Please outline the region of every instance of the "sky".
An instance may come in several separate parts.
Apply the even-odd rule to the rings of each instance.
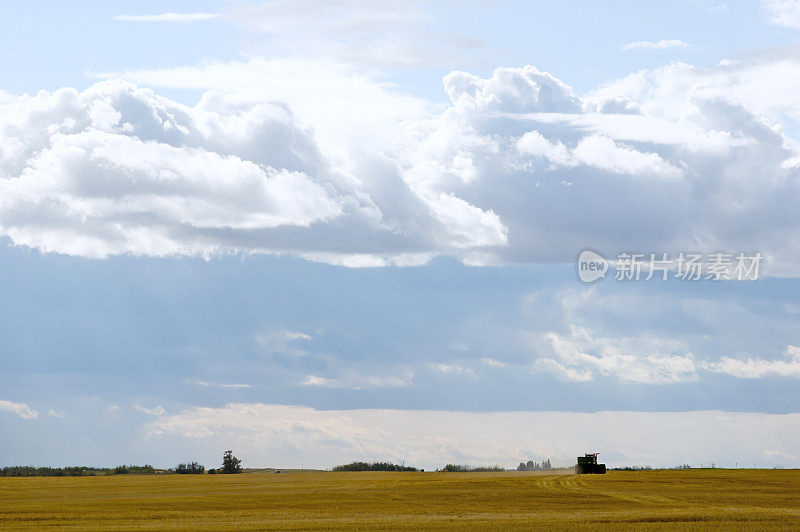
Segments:
[[[800,246],[800,1],[617,1],[595,2],[274,0],[249,2],[6,2],[0,8],[0,441],[0,465],[112,465],[146,462],[163,468],[194,459],[212,468],[230,448],[249,466],[327,468],[354,460],[390,460],[432,469],[448,463],[512,466],[530,459],[568,466],[583,452],[599,452],[608,465],[800,467]],[[624,253],[663,256],[737,254],[762,257],[757,279],[684,279],[678,268],[637,280],[618,279]],[[587,248],[612,262],[604,278],[582,283],[575,259]]]

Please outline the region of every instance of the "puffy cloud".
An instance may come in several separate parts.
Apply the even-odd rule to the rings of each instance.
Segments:
[[[430,160],[448,161],[457,154],[468,153],[474,170],[467,182],[445,164],[425,180],[451,190],[496,214],[508,230],[508,247],[491,250],[502,261],[570,260],[588,246],[614,253],[624,249],[658,249],[673,252],[689,249],[762,249],[769,258],[768,275],[794,275],[799,257],[796,249],[775,238],[775,227],[781,227],[782,234],[799,234],[800,220],[792,206],[799,196],[796,141],[784,134],[779,121],[788,117],[796,104],[787,87],[798,90],[796,80],[780,79],[775,100],[755,97],[756,69],[778,79],[781,69],[776,61],[736,67],[724,65],[711,69],[674,65],[633,75],[587,95],[576,112],[571,92],[527,69],[498,69],[488,81],[457,73],[444,81],[454,105],[440,118],[438,130],[424,141],[417,168],[431,168]],[[551,87],[552,98],[544,99],[533,90],[523,91],[531,82]],[[503,81],[504,90],[490,89]]]
[[[697,365],[692,354],[685,351],[685,346],[679,342],[652,337],[600,337],[585,328],[573,326],[570,335],[566,336],[551,332],[544,335],[549,344],[553,357],[539,357],[533,368],[552,372],[567,381],[585,381],[592,380],[596,374],[616,377],[622,382],[649,384],[665,384],[697,380]]]
[[[0,400],[0,411],[6,411],[15,414],[24,419],[36,419],[38,416],[38,412],[32,409],[25,403],[21,403],[4,400]]]
[[[494,112],[529,113],[538,111],[571,113],[580,111],[580,101],[573,93],[571,88],[550,74],[539,70],[531,66],[520,68],[497,68],[490,79],[485,79],[463,72],[452,72],[443,78],[445,90],[453,104],[483,113]]]
[[[716,362],[708,363],[706,367],[711,371],[727,374],[738,378],[749,379],[757,379],[771,376],[792,377],[800,377],[800,347],[788,345],[784,354],[786,358],[770,360],[759,358],[736,359],[729,357],[723,357]]]
[[[81,93],[68,90],[22,97],[3,96],[0,124],[0,229],[16,243],[47,250],[96,257],[123,253],[157,255],[212,255],[229,252],[294,254],[312,260],[354,267],[420,264],[445,253],[473,265],[525,262],[570,261],[587,246],[612,254],[624,250],[676,252],[690,250],[760,251],[766,256],[765,275],[795,275],[800,253],[791,243],[800,233],[800,217],[795,206],[800,196],[800,149],[790,133],[800,112],[796,102],[798,61],[786,54],[703,68],[680,64],[634,73],[579,98],[567,84],[533,67],[498,68],[487,79],[459,71],[444,76],[444,88],[452,104],[441,112],[426,101],[403,94],[377,77],[332,64],[265,59],[113,74],[142,84],[208,90],[195,107],[186,107],[121,81],[103,82]]]
[[[101,72],[91,73],[97,79],[124,79],[141,85],[210,91],[212,95],[217,95],[216,102],[225,101],[213,118],[224,119],[229,113],[228,106],[241,110],[266,102],[280,102],[289,108],[298,126],[313,131],[314,138],[326,155],[336,163],[345,165],[354,163],[353,154],[366,150],[387,150],[412,144],[423,126],[416,122],[421,118],[433,118],[435,110],[428,101],[399,92],[396,87],[377,75],[353,70],[338,63],[301,58],[256,58],[241,62],[206,62],[201,65],[145,71]],[[269,135],[262,135],[259,140],[269,139]]]
[[[558,140],[552,141],[546,139],[537,131],[531,131],[524,134],[517,143],[517,148],[523,153],[546,158],[555,166],[573,167],[579,164],[595,167],[621,174],[657,176],[675,178],[682,176],[681,170],[671,165],[655,153],[644,153],[618,144],[609,137],[602,135],[590,135],[581,139],[572,151]]]
[[[696,125],[710,132],[726,133],[735,138],[748,139],[768,146],[771,142],[784,140],[781,134],[787,118],[797,120],[800,107],[795,96],[799,84],[794,73],[800,64],[796,49],[788,48],[763,53],[748,60],[723,60],[713,67],[698,67],[678,62],[659,68],[641,70],[599,87],[586,96],[590,99],[601,98],[625,98],[639,105],[644,115],[667,119],[678,124]]]
[[[757,299],[747,300],[725,297],[718,293],[711,299],[659,291],[658,296],[622,291],[610,285],[551,291],[539,291],[529,295],[523,311],[532,319],[522,338],[522,344],[533,356],[530,368],[536,373],[547,372],[564,381],[586,382],[605,377],[624,383],[663,385],[718,380],[716,373],[751,379],[800,377],[800,348],[795,347],[797,340],[795,317],[788,312],[782,316],[764,308]],[[730,356],[735,353],[758,352],[760,356]]]
[[[537,131],[529,131],[524,134],[517,143],[517,147],[520,152],[526,154],[544,158],[558,166],[573,166],[577,164],[577,160],[573,154],[563,143],[556,139],[552,141],[545,138]]]
[[[49,147],[27,161],[28,165],[19,177],[0,182],[1,225],[14,242],[47,251],[98,257],[123,253],[156,255],[212,253],[218,251],[219,243],[208,242],[208,234],[221,229],[247,231],[290,225],[307,227],[316,221],[334,218],[341,214],[341,206],[326,190],[303,173],[261,168],[249,161],[196,148],[176,148],[162,143],[148,142],[132,137],[96,131],[88,131],[70,135],[53,135]]]
[[[458,249],[502,243],[505,236],[496,217],[454,196],[434,191],[421,196],[404,184],[397,168],[390,164],[369,171],[376,184],[332,170],[307,132],[296,125],[292,114],[284,105],[268,103],[239,104],[211,92],[190,109],[123,82],[104,82],[82,93],[69,89],[13,99],[5,104],[1,130],[5,146],[0,166],[0,229],[17,244],[55,252],[93,257],[117,254],[176,255],[211,255],[227,252],[288,252],[347,263],[346,256],[374,256],[377,261],[408,258],[408,251],[426,256],[446,248]],[[383,212],[374,200],[387,205]],[[399,193],[386,195],[392,187]]]
[[[229,404],[221,408],[195,407],[175,415],[163,416],[147,425],[145,430],[155,442],[170,438],[191,439],[193,447],[212,456],[229,441],[236,441],[239,455],[252,465],[269,465],[326,467],[352,460],[381,460],[401,461],[426,468],[439,467],[449,462],[512,467],[522,459],[533,457],[550,457],[555,465],[572,465],[576,456],[588,449],[599,449],[609,465],[632,465],[673,466],[679,463],[698,464],[713,455],[718,464],[731,464],[744,459],[762,464],[794,464],[791,445],[800,435],[800,414],[779,415],[710,411],[688,412],[499,412],[483,413],[406,410],[320,410],[304,407],[254,403],[250,404]],[[765,461],[764,450],[774,452]]]
[[[593,135],[583,138],[576,146],[573,153],[577,160],[585,164],[617,173],[633,175],[640,174],[665,177],[680,177],[681,171],[668,163],[658,155],[654,153],[643,153],[636,150],[620,146],[611,139],[604,136]]]

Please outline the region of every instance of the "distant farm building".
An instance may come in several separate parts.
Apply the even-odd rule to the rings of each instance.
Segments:
[[[582,457],[577,457],[577,464],[575,467],[576,474],[606,474],[606,465],[597,463],[597,457],[599,453],[587,453]]]

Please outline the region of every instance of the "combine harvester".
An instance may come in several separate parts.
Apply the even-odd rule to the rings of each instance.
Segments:
[[[575,467],[576,474],[606,474],[606,465],[597,463],[597,457],[599,453],[587,453],[582,457],[577,457],[577,464]]]

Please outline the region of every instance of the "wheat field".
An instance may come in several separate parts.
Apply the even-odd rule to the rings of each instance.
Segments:
[[[623,472],[612,471],[605,475],[546,474],[537,472],[468,473],[319,472],[249,473],[238,475],[184,475],[0,478],[0,529],[34,529],[60,527],[76,529],[275,530],[424,528],[429,529],[527,529],[532,528],[610,530],[630,529],[645,530],[672,528],[701,529],[769,530],[800,529],[800,470],[691,470]]]

